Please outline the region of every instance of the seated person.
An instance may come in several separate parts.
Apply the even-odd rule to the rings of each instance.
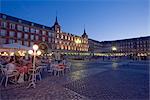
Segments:
[[[16,68],[16,67],[14,63],[14,60],[11,59],[10,61],[6,66],[6,70],[8,74],[12,74],[14,70],[15,72]]]

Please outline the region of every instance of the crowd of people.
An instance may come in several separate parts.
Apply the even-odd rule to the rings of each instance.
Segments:
[[[0,65],[1,65],[0,67],[4,66],[3,67],[3,69],[6,69],[4,70],[8,73],[6,74],[11,74],[15,71],[19,71],[17,72],[20,73],[19,75],[18,73],[18,78],[19,76],[21,73],[28,74],[29,70],[33,68],[33,57],[31,56],[0,56]],[[47,68],[51,69],[52,67],[56,67],[52,65],[56,64],[61,66],[56,66],[59,67],[64,68],[64,65],[66,65],[67,61],[66,55],[63,55],[58,52],[53,52],[52,56],[51,57],[43,56],[36,56],[35,61],[35,67],[37,67],[41,65],[42,64],[47,64]]]

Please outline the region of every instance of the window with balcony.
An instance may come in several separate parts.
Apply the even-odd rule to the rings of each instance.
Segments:
[[[29,27],[24,27],[24,31],[27,32],[29,32]]]
[[[23,26],[19,25],[17,25],[17,30],[22,31],[23,30]]]
[[[6,30],[2,29],[1,28],[0,35],[1,36],[6,36]]]
[[[2,28],[6,28],[7,27],[7,23],[5,22],[1,22],[1,26]]]
[[[15,24],[11,23],[10,22],[9,28],[11,29],[15,29]]]

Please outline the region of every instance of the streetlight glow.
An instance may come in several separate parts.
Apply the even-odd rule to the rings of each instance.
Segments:
[[[41,56],[41,51],[39,49],[37,52],[38,57],[40,54]]]
[[[33,50],[29,50],[28,52],[31,56],[33,54]]]
[[[114,45],[112,48],[112,51],[116,51],[117,49]]]
[[[33,45],[33,50],[38,50],[39,46],[38,48],[38,45],[34,44],[36,45]]]

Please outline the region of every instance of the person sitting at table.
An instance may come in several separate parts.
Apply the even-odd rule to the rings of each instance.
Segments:
[[[16,69],[16,65],[15,67],[14,60],[12,58],[6,66],[6,69],[8,74],[12,74],[14,70],[15,72]]]

